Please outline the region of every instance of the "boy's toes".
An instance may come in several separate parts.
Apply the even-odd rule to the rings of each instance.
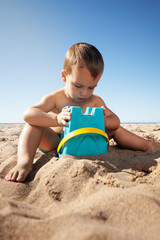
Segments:
[[[17,182],[23,182],[27,176],[27,172],[24,170],[21,172],[20,172],[16,179]]]
[[[10,181],[16,181],[17,175],[18,177],[18,172],[17,171],[13,173],[10,179]]]
[[[12,172],[12,171],[7,175],[5,176],[5,180],[10,181],[16,181],[19,173],[17,172],[19,171]]]
[[[4,179],[8,181],[9,181],[10,178],[9,175],[6,175]]]
[[[5,176],[5,180],[10,181],[12,181],[13,173],[11,172]]]
[[[149,149],[149,152],[154,152],[152,153],[159,151],[160,151],[160,143],[158,142],[153,142],[151,149]]]

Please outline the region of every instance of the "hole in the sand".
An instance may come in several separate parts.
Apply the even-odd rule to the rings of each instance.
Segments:
[[[54,199],[58,201],[61,201],[62,197],[61,199],[61,191],[58,191],[50,190],[49,193],[50,196]]]
[[[107,216],[101,211],[96,215],[92,217],[92,218],[102,221],[107,221]]]

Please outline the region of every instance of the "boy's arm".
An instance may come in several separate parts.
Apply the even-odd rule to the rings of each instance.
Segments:
[[[117,115],[113,113],[110,109],[105,106],[104,105],[105,120],[104,118],[105,122],[105,128],[109,130],[117,129],[120,125],[120,120]]]
[[[106,105],[103,100],[99,97],[98,96],[97,101],[98,105],[101,107],[103,107],[104,111],[104,112],[105,128],[109,130],[117,129],[120,125],[120,120],[117,115],[110,110]]]
[[[32,125],[46,127],[50,127],[67,125],[66,119],[67,120],[71,119],[70,118],[70,114],[68,110],[69,109],[63,109],[63,111],[59,114],[54,113],[50,114],[48,113],[51,111],[56,107],[56,102],[57,98],[56,94],[50,94],[42,98],[42,99],[39,103],[31,107],[24,113],[23,117],[26,122]]]

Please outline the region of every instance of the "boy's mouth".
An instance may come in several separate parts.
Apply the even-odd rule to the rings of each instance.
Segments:
[[[82,102],[88,99],[90,97],[77,97],[75,100],[78,102]]]
[[[74,100],[77,102],[81,102],[85,100],[85,98],[78,97]]]
[[[79,97],[79,99],[83,99],[82,100],[86,98]]]
[[[81,102],[82,101],[86,99],[88,98],[84,98],[80,97],[78,98]]]

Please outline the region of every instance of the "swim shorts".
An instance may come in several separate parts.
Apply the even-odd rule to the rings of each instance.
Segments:
[[[38,148],[41,152],[46,153],[52,152],[50,151],[44,150],[40,148]]]

